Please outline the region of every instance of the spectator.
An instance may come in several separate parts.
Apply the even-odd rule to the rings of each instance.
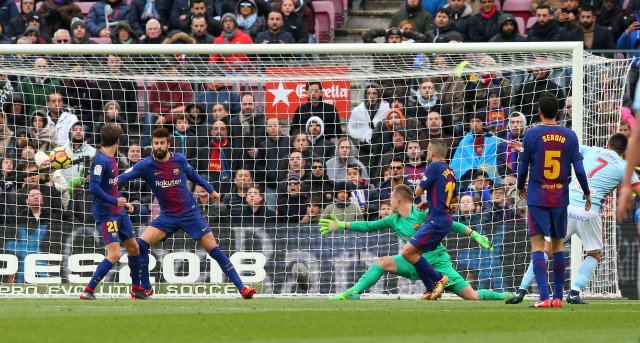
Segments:
[[[26,29],[25,32],[25,36],[26,36],[30,39],[32,44],[44,44],[48,42],[42,37],[41,36],[38,27],[29,25]]]
[[[608,29],[614,39],[617,39],[630,24],[630,20],[617,6],[616,0],[603,0],[602,5],[599,9],[596,10],[596,23]]]
[[[371,84],[365,87],[365,100],[358,105],[352,112],[347,125],[347,131],[349,136],[361,144],[370,144],[374,128],[381,124],[390,108],[388,103],[382,99],[382,90],[380,86],[376,84]]]
[[[466,111],[465,108],[465,94],[467,83],[461,76],[450,75],[447,62],[443,56],[435,56],[433,60],[434,68],[440,71],[439,75],[431,77],[430,80],[435,84],[437,89],[440,89],[441,103],[446,104],[451,107],[452,122],[448,125],[456,124],[462,121],[462,117]]]
[[[507,133],[509,117],[511,112],[510,108],[503,107],[501,100],[500,88],[493,86],[487,91],[488,97],[487,106],[478,110],[479,112],[483,114],[486,119],[485,126],[486,124],[487,129],[497,136],[504,139]]]
[[[242,168],[235,171],[234,182],[231,192],[224,195],[221,200],[222,204],[226,205],[231,216],[241,216],[242,210],[242,205],[244,202],[244,198],[249,188],[253,186],[253,177],[250,170]]]
[[[25,128],[27,125],[27,108],[24,103],[24,99],[21,92],[12,92],[11,94],[2,105],[2,111],[7,117],[7,124],[11,130],[15,133],[17,128],[20,127]]]
[[[465,135],[460,142],[455,152],[449,167],[455,172],[458,181],[463,182],[468,181],[472,178],[467,173],[473,170],[481,169],[487,172],[492,179],[497,175],[497,164],[498,141],[492,133],[485,133],[484,126],[486,119],[482,113],[471,114],[466,118],[470,126],[470,132]]]
[[[530,29],[527,36],[527,41],[532,42],[562,41],[566,40],[566,31],[559,25],[557,21],[553,19],[551,9],[547,4],[540,4],[535,11],[536,17],[536,22]]]
[[[87,16],[86,21],[87,28],[92,37],[111,38],[111,32],[110,27],[115,25],[116,22],[127,20],[130,9],[128,1],[122,0],[103,0],[95,3],[91,8]]]
[[[519,94],[515,100],[515,105],[520,107],[520,111],[526,116],[528,124],[538,123],[540,120],[538,113],[538,101],[542,93],[547,92],[551,93],[559,99],[560,108],[565,107],[565,94],[561,87],[551,79],[551,71],[544,66],[546,60],[542,57],[538,57],[534,62],[535,68],[530,75],[532,79],[525,83],[520,95]]]
[[[212,111],[211,116],[214,121],[222,121],[226,123],[227,125],[230,121],[230,114],[226,104],[219,103],[215,103],[212,108]],[[238,98],[238,103],[239,101],[239,96]]]
[[[191,22],[191,35],[195,40],[197,44],[212,44],[215,38],[210,34],[208,32],[208,25],[206,19],[204,15],[195,15]]]
[[[169,21],[171,29],[185,32],[189,32],[191,29],[192,19],[197,15],[203,15],[206,19],[208,33],[215,37],[219,36],[221,32],[220,22],[214,18],[217,14],[213,6],[209,6],[207,0],[195,0],[191,1],[185,0],[174,0]]]
[[[432,13],[430,13],[426,10],[422,8],[422,0],[406,0],[404,8],[401,9],[394,14],[388,27],[398,27],[400,22],[407,19],[412,21],[416,27],[416,31],[423,34],[427,34],[433,27],[433,18]]]
[[[340,119],[334,106],[328,103],[323,100],[323,87],[321,81],[311,81],[307,83],[307,90],[308,102],[299,106],[296,110],[290,125],[290,135],[294,135],[299,132],[303,131],[302,126],[306,124],[310,117],[315,116],[320,117],[323,121],[325,125],[324,135],[330,139],[337,138],[343,134],[340,123]]]
[[[4,0],[0,2],[0,23],[4,27],[8,26],[10,21],[14,18],[19,16],[20,14],[14,0]]]
[[[0,112],[0,157],[6,158],[7,156],[11,156],[15,149],[15,140],[13,136],[14,132],[9,128],[7,121],[6,114]]]
[[[150,135],[155,125],[172,125],[178,113],[183,113],[187,104],[192,100],[193,96],[192,88],[190,83],[186,81],[157,81],[149,87],[149,112],[145,113],[143,131],[143,145],[150,145],[151,141]],[[162,62],[160,69],[160,73],[169,79],[174,78],[178,75],[177,62],[168,59]]]
[[[304,157],[309,158],[322,157],[320,156],[314,156],[312,147],[310,145],[310,141],[306,133],[301,132],[293,136],[292,144],[292,148],[301,151]]]
[[[126,19],[126,21],[130,23],[131,27],[136,35],[143,39],[145,38],[145,30],[146,24],[149,20],[154,19],[158,20],[161,23],[163,32],[168,30],[169,21],[169,17],[172,5],[172,0],[132,0],[130,3],[130,9]]]
[[[303,19],[295,14],[295,5],[294,0],[283,0],[281,3],[281,8],[279,9],[283,14],[284,18],[284,22],[283,29],[291,34],[294,38],[295,42],[304,44],[309,43],[309,34],[307,26]],[[279,10],[276,7],[275,10]]]
[[[333,152],[329,145],[329,143],[326,139],[324,133],[325,125],[321,118],[316,116],[314,116],[309,118],[306,124],[306,131],[307,137],[309,141],[312,153],[312,156],[318,156],[326,158],[330,158]]]
[[[73,0],[45,0],[37,11],[47,23],[52,33],[60,29],[69,29],[73,18],[82,18],[83,16],[81,9],[77,5],[73,3]]]
[[[417,29],[415,25],[412,21],[407,19],[402,21],[398,25],[398,29],[400,29],[402,33],[402,38],[404,43],[412,43],[417,42],[424,43],[426,40],[426,36],[422,33],[417,32]]]
[[[322,197],[313,195],[309,200],[306,207],[306,215],[301,219],[300,224],[317,224],[321,218],[322,213],[323,209]]]
[[[412,140],[407,142],[406,147],[406,162],[404,166],[403,174],[406,180],[411,184],[414,189],[419,183],[424,175],[424,171],[427,165],[426,160],[423,155],[423,151],[418,140]]]
[[[453,24],[455,30],[465,35],[468,33],[468,24],[469,20],[474,13],[476,13],[470,4],[468,4],[463,0],[448,0],[447,4],[443,8],[449,9],[450,15],[450,20]]]
[[[71,44],[71,37],[69,31],[65,29],[58,29],[54,34],[52,40],[54,45],[55,44]]]
[[[228,137],[228,130],[226,124],[221,121],[216,121],[211,127],[210,136],[211,134],[211,141],[209,145],[209,149],[198,149],[198,168],[199,173],[206,175],[214,187],[219,193],[224,194],[228,193],[231,180],[231,160],[230,141]]]
[[[131,124],[138,123],[138,104],[136,95],[137,91],[136,85],[131,81],[120,79],[110,79],[106,80],[97,80],[97,88],[100,92],[99,97],[103,102],[111,100],[116,101],[120,104],[125,120]],[[109,55],[106,60],[108,72],[114,75],[120,75],[123,62],[121,58],[117,55]]]
[[[579,0],[562,0],[562,5],[560,9],[556,9],[555,15],[556,19],[562,28],[563,28],[567,34],[580,27],[579,16]]]
[[[231,87],[223,83],[215,83],[211,82],[204,85],[205,89],[198,92],[195,97],[195,102],[205,106],[205,112],[213,115],[209,116],[209,121],[214,121],[221,120],[228,124],[230,119],[227,117],[230,113],[233,114],[240,113],[240,97],[238,93],[233,91]],[[223,106],[223,108],[217,107],[218,105]]]
[[[283,29],[284,21],[284,15],[280,12],[273,11],[268,14],[267,20],[267,30],[261,32],[257,34],[254,40],[254,43],[259,44],[265,44],[263,43],[274,44],[278,43],[281,44],[291,44],[296,42],[292,35],[290,33]]]
[[[26,146],[25,146],[20,150],[20,157],[21,163],[24,162],[34,162],[34,161],[36,150],[32,142],[29,141]],[[20,138],[21,132],[18,132],[17,136]]]
[[[404,184],[411,187],[412,185],[405,177],[404,170],[405,172],[405,164],[402,159],[395,158],[388,164],[389,174],[389,178],[381,183],[377,189],[377,193],[372,193],[370,197],[370,204],[369,209],[373,212],[377,212],[379,207],[379,201],[390,199],[390,195],[394,187],[401,184]]]
[[[70,141],[64,145],[65,148],[72,152],[72,166],[63,170],[63,174],[67,181],[72,185],[78,184],[81,185],[84,181],[84,171],[89,169],[90,161],[96,154],[96,149],[87,142],[87,135],[85,134],[83,126],[81,122],[76,122],[71,127],[68,133]]]
[[[396,159],[404,161],[406,148],[407,137],[407,133],[401,126],[395,126],[391,132],[391,141],[383,144],[378,144],[374,147],[373,154],[370,165],[372,176],[377,178],[381,175],[382,167],[388,165],[392,160]],[[410,138],[413,139],[413,134]]]
[[[316,194],[321,195],[322,201],[323,205],[331,202],[333,198],[333,193],[334,185],[333,181],[328,179],[325,172],[324,161],[322,158],[314,158],[311,165],[311,174],[309,182],[309,192],[312,194]]]
[[[351,183],[343,182],[338,182],[335,186],[335,194],[333,202],[327,206],[325,208],[322,212],[322,218],[328,218],[333,214],[341,221],[353,221],[364,220],[364,217],[358,205],[351,200],[351,192],[355,190],[355,186]]]
[[[294,148],[286,158],[282,160],[278,168],[279,173],[278,180],[280,181],[284,180],[291,175],[295,175],[300,179],[301,183],[310,179],[310,175],[307,171],[306,162],[302,152]],[[284,192],[284,188],[277,191],[280,192]],[[308,189],[302,189],[306,192]]]
[[[541,5],[543,4],[551,9],[551,13],[555,13],[554,12],[562,7],[562,0],[532,0],[530,5],[531,11],[531,12],[535,14],[537,12],[537,8]]]
[[[301,179],[296,175],[291,173],[283,182],[286,186],[286,192],[282,192],[278,194],[277,207],[277,213],[281,222],[289,224],[298,224],[306,212],[306,206],[309,196],[301,191]]]
[[[18,183],[16,177],[17,175],[15,171],[15,162],[13,156],[8,155],[4,155],[2,159],[0,170],[0,201],[6,206],[0,206],[0,224],[4,224],[7,223],[7,219],[16,214],[16,207],[15,209],[17,187]]]
[[[374,187],[366,179],[362,178],[358,164],[347,165],[347,180],[346,182],[351,184],[356,188],[350,193],[352,201],[359,207],[364,217],[369,217],[369,213],[368,209],[369,205],[368,201],[370,192],[374,191]]]
[[[486,223],[497,224],[510,222],[515,218],[512,204],[508,200],[506,196],[506,187],[503,185],[497,185],[491,189],[491,200],[485,203],[483,210],[483,221]]]
[[[434,22],[435,26],[433,29],[426,32],[426,42],[431,43],[438,43],[461,42],[465,41],[463,34],[455,30],[455,23],[451,19],[451,14],[449,10],[445,8],[437,9],[435,20]]]
[[[254,6],[257,10],[257,15],[265,18],[272,9],[271,4],[266,0],[253,0],[256,6]],[[244,0],[221,0],[222,4],[220,14],[232,13],[236,13],[236,9],[238,8],[238,4]]]
[[[382,54],[384,55],[373,55],[373,68],[384,74],[394,71],[398,72],[402,72],[410,68],[414,68],[412,64],[414,58],[411,56],[397,54],[397,55]],[[379,98],[388,99],[407,96],[412,82],[405,78],[395,78],[393,79],[379,79],[381,92]],[[403,31],[396,27],[393,27],[386,30],[382,29],[373,29],[363,32],[362,39],[364,43],[376,43],[375,39],[379,37],[385,37],[384,42],[393,44],[402,43],[404,38]]]
[[[23,162],[19,160],[21,160],[22,152],[26,147],[32,147],[35,155],[35,145],[30,141],[27,132],[27,130],[23,127],[15,129],[17,130],[14,133],[15,137],[13,146],[15,147],[15,156],[18,160],[18,164]],[[11,140],[9,146],[11,148]]]
[[[161,25],[159,21],[155,19],[151,19],[146,22],[145,28],[145,33],[144,38],[140,40],[140,44],[161,44],[165,40],[165,36],[163,35]]]
[[[509,130],[506,137],[506,141],[517,141],[522,142],[525,133],[527,128],[527,124],[526,117],[520,112],[514,112],[510,115],[509,122]],[[512,174],[517,173],[519,157],[520,152],[512,149],[504,142],[499,150],[504,153],[507,173]]]
[[[121,109],[119,103],[115,101],[106,101],[103,107],[103,114],[99,117],[95,126],[93,142],[99,143],[99,133],[102,127],[107,123],[112,123],[125,124],[124,120],[121,115]],[[125,138],[124,136],[120,138],[120,147],[125,146],[124,142]],[[126,127],[122,131],[126,131]]]
[[[52,186],[44,184],[40,184],[40,177],[37,165],[33,161],[26,162],[21,165],[20,170],[26,174],[22,188],[19,189],[17,193],[17,203],[25,203],[31,191],[35,189],[40,191],[43,197],[43,208],[51,209],[52,217],[53,218],[61,219],[63,215],[62,198],[61,194]]]
[[[575,41],[584,41],[584,49],[589,50],[591,49],[596,50],[615,49],[616,45],[611,34],[607,28],[596,23],[595,10],[590,6],[585,6],[579,10],[579,21],[580,27],[571,32],[570,36],[570,40]]]
[[[32,141],[38,150],[44,152],[48,152],[57,146],[56,141],[57,134],[55,128],[49,123],[47,113],[42,110],[37,110],[34,114],[31,120],[31,126],[28,130],[28,134],[31,138]]]
[[[32,13],[37,14],[33,11],[35,11],[35,0],[22,0],[20,6],[20,14],[11,19],[8,23],[3,26],[6,28],[6,36],[15,41],[22,35],[23,35],[26,29],[29,16]]]
[[[197,167],[197,137],[190,135],[189,122],[186,114],[182,113],[176,116],[175,125],[175,129],[172,137],[173,139],[171,146],[175,152],[183,154],[191,166],[195,168]]]
[[[519,28],[517,22],[512,14],[508,13],[503,13],[500,17],[498,22],[499,26],[499,32],[490,39],[489,42],[522,42],[526,41],[526,37],[520,34]]]
[[[0,23],[0,44],[11,44],[14,42],[6,35],[6,31],[4,26]]]
[[[478,200],[473,198],[471,194],[465,194],[460,197],[458,212],[453,215],[453,220],[464,224],[468,226],[476,226],[480,224],[482,220],[481,214],[478,213],[476,204]]]
[[[99,121],[97,110],[102,104],[97,101],[99,98],[99,92],[96,88],[96,81],[86,76],[84,68],[81,64],[69,63],[69,73],[74,76],[63,80],[64,91],[68,105],[80,119],[90,129],[94,128],[93,124]],[[91,130],[94,132],[99,133],[99,130]]]
[[[334,157],[330,159],[326,162],[326,171],[328,179],[335,182],[346,181],[346,168],[348,164],[359,164],[363,178],[368,179],[369,175],[364,165],[354,155],[354,150],[352,142],[349,138],[343,137],[336,142],[336,151]]]
[[[623,120],[620,121],[619,126],[619,132],[629,139],[631,135],[631,130],[629,122],[623,119]]]
[[[251,93],[246,93],[241,96],[241,113],[231,119],[230,123],[231,129],[231,140],[233,168],[236,169],[243,166],[253,171],[258,182],[263,182],[265,179],[265,160],[264,162],[265,151],[258,148],[263,145],[266,138],[266,119],[264,113],[258,112],[256,108],[254,97]]]
[[[236,18],[232,13],[225,13],[221,18],[221,23],[222,33],[214,39],[214,44],[251,44],[254,42],[249,35],[238,29]],[[245,65],[249,64],[249,60],[246,54],[234,54],[228,55],[212,54],[209,60],[209,64],[216,64],[220,62],[223,64],[226,70],[240,70],[246,67]]]
[[[407,117],[412,118],[425,118],[429,112],[439,110],[441,104],[438,91],[435,84],[429,79],[425,77],[421,82],[415,97],[415,107],[408,110],[407,113]]]
[[[111,40],[113,44],[139,44],[140,38],[136,32],[131,28],[130,24],[126,21],[121,21],[116,24],[114,31],[114,34],[112,35]]]
[[[276,214],[266,206],[263,200],[264,198],[261,189],[256,186],[251,186],[248,190],[245,196],[241,216],[241,221],[243,225],[248,225],[256,227],[262,227],[266,224],[271,224],[276,222]]]
[[[95,42],[89,39],[89,35],[87,34],[87,30],[85,22],[80,18],[73,18],[71,22],[70,29],[72,33],[71,42],[73,44],[95,44]]]
[[[35,12],[31,12],[28,16],[26,20],[26,25],[24,35],[27,35],[27,28],[32,26],[38,29],[37,31],[41,39],[38,44],[46,43],[50,42],[51,35],[51,31],[43,17],[39,14]]]
[[[485,171],[479,170],[473,176],[473,182],[466,188],[465,194],[470,194],[474,199],[478,199],[480,201],[480,205],[483,206],[491,200],[491,194],[490,190],[493,184],[493,183],[489,176]]]
[[[69,140],[69,135],[72,127],[78,120],[77,116],[73,114],[71,109],[64,106],[64,100],[61,93],[58,91],[54,91],[49,94],[47,104],[48,111],[47,112],[49,125],[55,128],[56,134],[56,142],[57,146],[61,146],[66,145]]]
[[[482,0],[480,12],[469,19],[469,30],[467,34],[470,42],[487,42],[494,36],[500,32],[499,18],[503,14],[497,8],[495,4],[495,0]]]
[[[204,111],[203,105],[196,103],[190,103],[185,108],[185,112],[189,125],[189,135],[195,136],[197,143],[197,147],[207,147],[210,143],[210,127],[208,123],[208,115]]]
[[[393,214],[394,213],[391,206],[390,201],[391,200],[383,200],[385,201],[381,201],[380,206],[379,215],[379,219],[383,219],[388,216]]]
[[[234,11],[237,19],[238,28],[255,40],[256,36],[267,28],[267,23],[265,19],[265,15],[258,15],[258,9],[254,0],[243,0],[238,2]]]
[[[216,200],[208,193],[205,188],[200,185],[196,185],[195,188],[194,196],[200,210],[210,226],[219,226],[224,223],[228,223],[230,216],[227,206],[224,204],[218,204]]]
[[[279,161],[284,160],[289,153],[291,144],[290,138],[282,134],[282,129],[279,120],[273,117],[266,120],[266,139],[261,142],[260,150],[265,151],[266,167],[266,174],[265,203],[271,208],[275,208],[276,200],[276,193],[278,177],[278,167]]]

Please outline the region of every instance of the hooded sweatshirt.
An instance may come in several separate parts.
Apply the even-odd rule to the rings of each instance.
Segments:
[[[518,25],[513,15],[509,13],[503,13],[499,19],[499,24],[500,32],[492,37],[488,42],[522,42],[526,41],[526,37],[520,34],[519,30]],[[503,25],[510,20],[514,25],[514,29],[512,33],[505,33],[503,30]]]
[[[320,156],[326,158],[331,157],[331,152],[325,138],[324,134],[324,130],[325,126],[323,120],[317,116],[313,116],[307,120],[306,127],[305,131],[310,144],[311,149],[314,156]],[[312,137],[309,130],[309,127],[312,122],[316,122],[320,125],[321,129],[320,133],[317,137]]]
[[[90,158],[94,157],[96,153],[96,149],[87,143],[85,138],[83,142],[76,148],[71,140],[71,133],[75,124],[80,122],[76,120],[69,128],[67,131],[68,135],[68,142],[63,146],[67,149],[72,152],[72,163],[83,158],[86,156]],[[68,181],[73,178],[78,177],[83,177],[84,173],[84,168],[83,164],[75,164],[70,167],[63,170],[63,174]]]
[[[359,104],[356,108],[354,108],[348,121],[347,128],[348,135],[353,139],[360,141],[358,142],[370,143],[374,128],[382,122],[390,108],[389,104],[384,100],[380,100],[375,104],[373,106],[369,105],[367,99]],[[382,96],[382,91],[380,86],[374,84],[373,87],[377,89],[380,96]]]
[[[359,165],[361,173],[363,179],[368,179],[369,175],[367,170],[363,163],[358,160],[355,156],[355,147],[349,138],[343,137],[336,142],[335,156],[327,161],[325,166],[327,177],[331,180],[336,182],[341,181],[347,181],[347,166],[350,164],[355,164]],[[349,141],[351,148],[348,157],[344,161],[338,157],[339,155],[339,144],[344,141]]]
[[[28,132],[29,136],[36,145],[37,149],[44,152],[51,150],[55,147],[56,139],[56,133],[55,128],[51,126],[47,118],[46,112],[42,110],[35,111],[32,120],[32,125],[29,127]],[[43,128],[36,128],[33,124],[34,120],[38,117],[42,117],[44,120],[44,124],[45,124]]]

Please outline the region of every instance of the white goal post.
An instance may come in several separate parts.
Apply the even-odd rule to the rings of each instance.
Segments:
[[[133,163],[131,147],[136,144],[143,155],[150,130],[162,124],[179,133],[177,122],[182,117],[189,127],[178,141],[197,171],[204,175],[227,197],[224,210],[203,203],[212,230],[245,281],[259,286],[262,295],[331,294],[348,289],[378,257],[400,253],[400,238],[387,231],[364,233],[342,232],[320,237],[316,215],[306,213],[313,205],[345,211],[348,218],[378,219],[388,184],[398,180],[392,170],[394,161],[402,164],[402,180],[412,185],[424,162],[420,153],[431,138],[448,138],[452,162],[459,167],[461,186],[469,187],[472,210],[466,214],[462,204],[458,218],[493,240],[497,251],[489,255],[468,239],[451,233],[445,243],[455,267],[474,287],[512,291],[519,283],[528,262],[529,250],[523,204],[516,200],[508,178],[513,175],[514,154],[502,144],[517,131],[511,131],[511,116],[520,113],[525,127],[535,119],[535,99],[546,90],[561,95],[563,125],[569,123],[583,144],[602,146],[617,129],[630,61],[609,59],[584,52],[582,42],[553,42],[545,43],[384,44],[216,45],[179,44],[171,45],[4,45],[0,55],[0,73],[12,90],[0,90],[4,126],[12,131],[14,147],[0,147],[0,157],[10,156],[17,171],[3,174],[0,250],[0,296],[75,296],[104,255],[101,235],[90,218],[91,201],[82,182],[90,153],[84,160],[74,157],[73,175],[41,175],[63,200],[48,199],[43,190],[44,203],[59,216],[44,224],[33,222],[29,202],[29,166],[35,160],[23,143],[45,153],[62,143],[74,145],[72,122],[43,148],[44,134],[34,128],[36,117],[52,118],[50,93],[60,93],[63,103],[57,111],[68,112],[83,124],[82,141],[96,149],[99,139],[96,130],[106,122],[116,122],[128,129],[119,160],[126,168]],[[172,296],[208,296],[231,292],[218,266],[185,235],[179,234],[153,247],[150,268],[157,294]],[[602,261],[585,292],[593,296],[620,297],[616,273],[615,200],[603,204],[605,245]],[[325,112],[308,113],[298,128],[306,133],[306,142],[296,143],[295,111],[310,100],[309,85],[320,82],[325,102],[335,105],[336,127],[331,128]],[[136,227],[139,234],[158,211],[156,203],[143,185],[127,186],[127,194],[137,199]],[[370,293],[410,295],[421,292],[421,284],[386,275]],[[125,256],[97,292],[112,296],[127,294],[120,285],[130,282]],[[581,241],[573,236],[567,256],[570,279],[575,279],[583,254]],[[248,183],[259,185],[258,195],[267,212],[249,219]],[[270,143],[269,118],[277,118],[289,146]],[[342,138],[349,137],[355,160],[335,158]],[[255,113],[264,114],[263,123],[243,114],[245,93],[250,93]],[[482,143],[475,142],[468,122],[483,118]],[[493,206],[494,190],[505,191],[504,210]],[[323,181],[315,184],[313,170],[317,161],[326,172]],[[369,104],[365,100],[370,89],[385,100]],[[361,174],[352,188],[347,168],[356,169]],[[247,169],[249,181],[238,181],[239,170]],[[292,162],[295,150],[301,154],[301,167]],[[217,122],[224,123],[226,132],[213,131]],[[341,203],[336,197],[341,191],[351,198]],[[322,130],[316,136],[309,127],[318,124]],[[478,177],[487,188],[475,189]],[[349,119],[357,111],[364,121]],[[23,113],[13,113],[20,100]],[[297,182],[301,187],[297,192],[288,188]],[[476,152],[477,156],[465,157],[464,151]],[[308,118],[320,115],[320,124]],[[429,124],[429,115],[441,124]],[[55,129],[59,118],[49,119]],[[202,113],[188,112],[196,106]]]

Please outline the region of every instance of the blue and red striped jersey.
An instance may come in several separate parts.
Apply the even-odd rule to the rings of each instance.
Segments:
[[[119,173],[116,159],[107,155],[100,150],[94,157],[91,163],[90,170],[89,192],[93,195],[92,210],[93,217],[95,221],[99,221],[106,220],[110,217],[123,213],[123,208],[117,206],[119,194],[118,189],[118,175]]]
[[[449,207],[452,199],[458,195],[457,184],[454,172],[445,162],[431,162],[426,168],[422,179],[418,185],[426,192],[429,205],[429,211],[428,218],[430,219],[446,217],[450,219],[451,215]]]

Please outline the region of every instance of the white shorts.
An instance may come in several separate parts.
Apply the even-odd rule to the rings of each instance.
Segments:
[[[582,240],[583,250],[588,252],[589,251],[602,250],[603,246],[603,234],[602,217],[599,213],[592,210],[588,211],[585,211],[584,207],[569,205],[567,210],[568,216],[567,226],[568,225],[566,238],[569,239],[574,233]]]

